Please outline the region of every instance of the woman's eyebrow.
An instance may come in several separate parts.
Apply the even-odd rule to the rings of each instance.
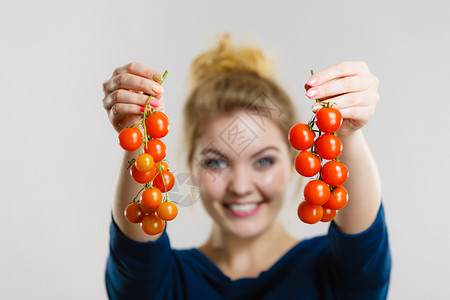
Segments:
[[[274,150],[278,152],[280,151],[278,147],[274,146],[268,146],[259,151],[253,154],[252,157],[253,158],[257,156],[258,156],[266,151],[270,150]]]
[[[219,157],[223,158],[227,158],[227,156],[218,150],[214,148],[207,148],[200,152],[200,154],[204,156],[208,154],[212,154]]]
[[[228,159],[227,155],[226,155],[217,149],[215,148],[207,148],[200,152],[200,155],[204,156],[212,154],[213,155],[216,157],[219,157],[223,159]],[[252,155],[251,158],[253,158],[269,150],[273,150],[277,152],[279,152],[280,151],[278,147],[271,145],[272,146],[268,146],[260,150]]]

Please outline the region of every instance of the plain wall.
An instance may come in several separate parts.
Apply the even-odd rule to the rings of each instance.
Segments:
[[[383,197],[390,237],[393,262],[389,299],[450,299],[450,208],[448,192],[449,174],[449,129],[450,5],[448,1],[180,1],[4,1],[0,1],[0,133],[0,180],[1,206],[0,229],[0,299],[105,299],[104,270],[107,256],[112,189],[121,151],[117,142],[117,134],[110,125],[102,105],[102,83],[110,77],[114,68],[136,60],[160,71],[170,70],[165,83],[166,112],[171,122],[171,131],[165,139],[172,168],[180,173],[188,171],[179,153],[182,136],[182,107],[186,94],[186,78],[191,60],[199,53],[212,45],[221,32],[231,32],[237,41],[246,41],[250,36],[278,61],[277,73],[281,83],[296,102],[302,122],[309,120],[311,102],[304,95],[303,85],[312,69],[318,71],[336,62],[348,60],[365,60],[380,80],[380,100],[374,117],[364,129],[369,144],[377,161],[382,179]],[[178,217],[167,226],[172,245],[177,248],[196,247],[208,236],[210,221],[199,204],[191,207],[181,208]],[[300,238],[326,233],[327,225],[306,225],[297,220],[295,209],[301,195],[292,195],[287,201],[281,215],[290,232]]]

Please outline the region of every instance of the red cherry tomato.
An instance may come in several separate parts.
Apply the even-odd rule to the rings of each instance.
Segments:
[[[324,206],[323,207],[323,215],[320,221],[323,222],[328,222],[332,221],[335,217],[337,213],[337,210],[331,209]]]
[[[146,234],[151,235],[155,235],[157,234],[162,233],[165,227],[165,221],[159,218],[158,216],[154,215],[146,215],[143,219],[141,223],[141,228]]]
[[[170,221],[174,219],[177,215],[178,214],[178,210],[177,206],[173,203],[169,202],[165,202],[161,203],[157,210],[157,215],[162,219],[166,221]]]
[[[311,148],[314,143],[315,137],[315,133],[309,129],[307,124],[302,123],[298,123],[291,127],[290,132],[289,130],[288,138],[290,143],[295,149],[300,150],[305,150]]]
[[[320,180],[313,180],[308,182],[305,186],[304,191],[304,196],[306,201],[312,204],[322,205],[326,203],[329,199],[330,195],[330,190],[328,185],[324,182]]]
[[[141,153],[137,158],[135,162],[136,167],[139,172],[144,172],[142,173],[148,172],[152,170],[154,166],[154,160],[152,156],[150,154],[146,153]]]
[[[166,192],[170,191],[173,187],[175,182],[175,179],[172,173],[168,171],[162,169],[161,173],[158,173],[153,182],[153,186],[157,188],[162,192]],[[164,179],[164,184],[163,181],[163,177]],[[162,174],[163,176],[160,175]]]
[[[317,154],[321,157],[328,160],[332,160],[336,158],[341,154],[342,150],[342,144],[339,138],[336,136],[332,134],[324,134],[319,137],[316,141],[315,145]]]
[[[301,151],[297,156],[295,160],[295,168],[299,174],[305,177],[311,177],[315,175],[320,171],[321,165],[321,161],[319,157],[315,155],[308,151]]]
[[[167,150],[165,145],[162,141],[157,139],[153,139],[148,141],[146,146],[144,148],[145,153],[146,153],[150,154],[153,158],[155,163],[161,161],[165,158]]]
[[[159,205],[161,204],[162,200],[162,195],[161,191],[157,188],[151,188],[144,190],[140,197],[140,201],[141,205],[143,208],[143,210],[149,213],[153,213],[157,211]]]
[[[337,109],[330,107],[323,107],[317,112],[315,117],[316,119],[316,125],[319,129],[320,130],[325,133],[333,133],[337,131],[340,127],[342,123],[342,116],[341,112]]]
[[[141,207],[140,203],[136,202],[132,203],[130,203],[126,208],[124,212],[124,214],[127,220],[132,223],[138,223],[142,222],[143,217],[144,219],[145,214]]]
[[[343,184],[344,184],[348,177],[348,173],[349,173],[347,168],[343,163],[336,161],[329,161],[322,167],[321,171],[321,175],[324,182],[331,186],[339,186]]]
[[[330,193],[330,196],[328,200],[324,205],[324,207],[326,207],[330,209],[339,210],[343,208],[347,204],[348,200],[348,194],[346,189],[342,186],[338,186],[334,191]]]
[[[321,219],[323,215],[323,209],[321,205],[312,204],[307,202],[308,201],[302,201],[298,207],[298,211],[297,211],[299,219],[302,221],[309,224],[313,224],[319,222]]]
[[[154,138],[161,138],[167,135],[169,131],[169,121],[167,117],[164,113],[160,112],[154,112],[146,118],[145,123],[147,134]]]
[[[138,183],[144,184],[149,182],[153,180],[155,176],[157,171],[154,167],[151,171],[143,173],[144,172],[139,172],[136,167],[135,164],[133,164],[130,169],[130,173],[133,179]]]
[[[138,128],[125,128],[120,132],[118,137],[120,146],[125,150],[128,151],[133,151],[138,149],[141,145],[143,141],[143,136],[141,132]]]
[[[159,113],[163,116],[168,120],[168,118],[166,114],[164,112],[160,111],[157,113]]]

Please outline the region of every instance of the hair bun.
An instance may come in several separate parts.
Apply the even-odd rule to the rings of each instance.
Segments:
[[[229,32],[221,36],[219,40],[218,45],[214,48],[201,54],[195,58],[191,65],[191,72],[190,77],[193,89],[201,82],[211,76],[222,73],[231,73],[236,72],[254,74],[269,79],[274,80],[273,71],[273,64],[271,60],[265,56],[259,46],[243,46],[232,44]]]

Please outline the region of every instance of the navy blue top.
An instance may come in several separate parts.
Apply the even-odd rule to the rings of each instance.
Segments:
[[[327,235],[301,241],[289,251],[269,269],[263,272],[256,278],[246,278],[232,280],[222,273],[216,265],[197,249],[177,250],[171,248],[168,236],[165,231],[158,240],[153,242],[136,242],[126,237],[112,220],[110,230],[110,254],[107,261],[106,274],[106,287],[110,299],[246,299],[385,299],[388,291],[391,265],[391,259],[383,209],[381,205],[375,221],[368,229],[361,233],[353,235],[343,234],[332,221]]]

